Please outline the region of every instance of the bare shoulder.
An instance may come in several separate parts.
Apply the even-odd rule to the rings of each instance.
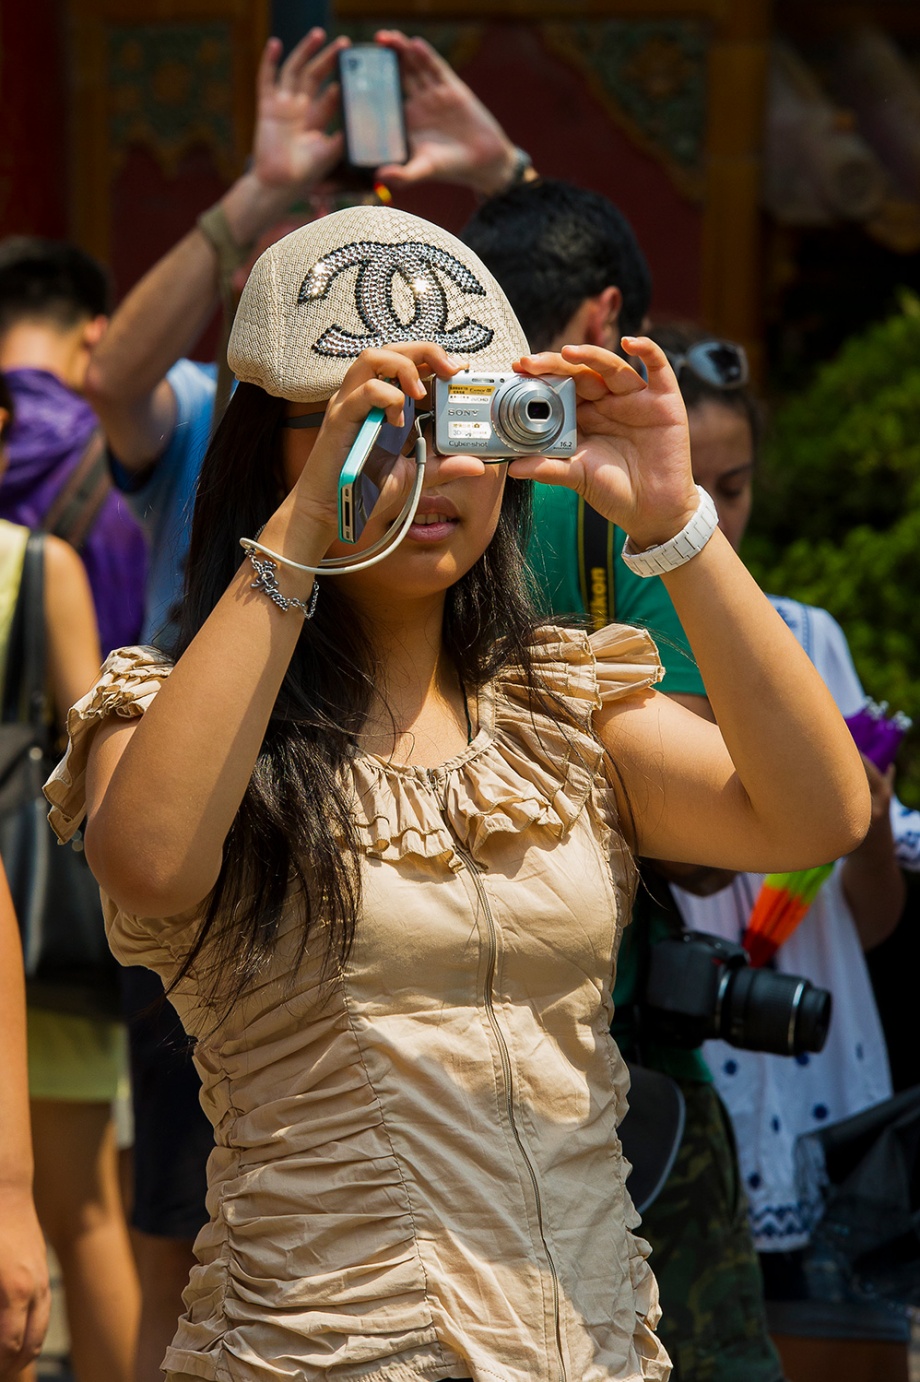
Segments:
[[[46,535],[45,540],[44,553],[45,577],[49,584],[57,586],[64,582],[77,581],[82,585],[87,581],[84,565],[79,555],[69,543],[53,535]]]

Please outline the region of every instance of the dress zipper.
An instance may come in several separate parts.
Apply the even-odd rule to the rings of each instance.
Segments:
[[[539,1232],[550,1274],[552,1287],[554,1335],[560,1382],[566,1382],[567,1376],[561,1339],[560,1288],[558,1275],[545,1234],[542,1203],[538,1179],[532,1161],[519,1132],[514,1108],[513,1073],[506,1042],[494,1007],[493,984],[497,962],[497,932],[488,897],[480,875],[481,869],[474,859],[459,843],[442,806],[441,815],[454,839],[455,850],[471,877],[487,923],[488,943],[488,959],[483,996],[487,1015],[499,1052],[504,1081],[507,1114],[514,1138],[529,1175],[533,1190]],[[437,775],[431,770],[425,770],[428,782],[433,789],[437,787]]]

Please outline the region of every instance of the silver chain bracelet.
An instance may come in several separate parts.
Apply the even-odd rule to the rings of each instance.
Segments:
[[[257,578],[250,583],[250,588],[263,593],[284,612],[294,608],[301,612],[305,620],[312,619],[317,605],[319,590],[318,582],[315,578],[308,603],[292,596],[284,596],[279,587],[276,574],[278,565],[271,559],[259,556],[258,551],[248,539],[242,539],[241,544],[257,574]]]

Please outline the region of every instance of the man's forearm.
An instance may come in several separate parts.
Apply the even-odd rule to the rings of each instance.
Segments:
[[[118,309],[108,331],[94,354],[87,377],[87,394],[104,419],[108,408],[129,405],[151,394],[175,362],[186,354],[210,321],[218,301],[219,273],[216,250],[197,225],[138,282]],[[263,186],[252,174],[243,174],[220,201],[233,239],[242,249],[258,238],[286,209],[286,194]]]

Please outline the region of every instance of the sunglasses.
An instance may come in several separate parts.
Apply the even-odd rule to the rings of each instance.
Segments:
[[[675,374],[679,381],[682,370],[686,369],[702,382],[712,387],[726,391],[744,387],[748,382],[750,375],[747,356],[743,347],[733,342],[715,338],[711,338],[695,343],[682,354],[665,352]]]

